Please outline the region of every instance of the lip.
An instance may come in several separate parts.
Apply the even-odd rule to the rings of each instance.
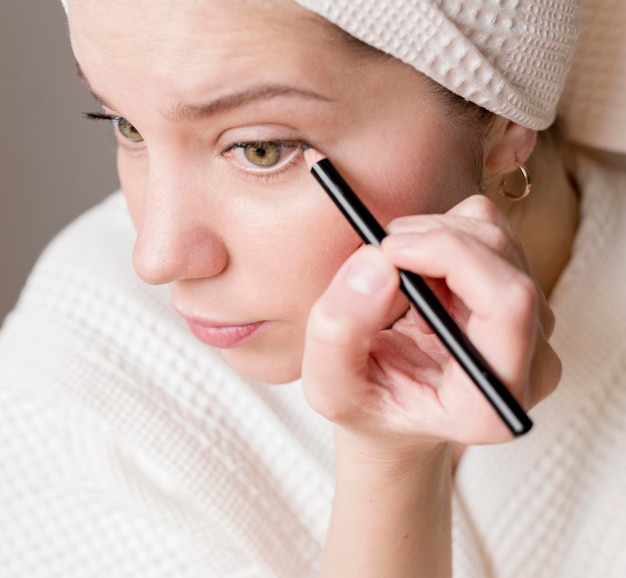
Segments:
[[[212,347],[223,349],[231,349],[242,345],[252,340],[257,331],[266,323],[263,321],[250,323],[238,324],[225,323],[193,318],[182,315],[195,337],[202,342]]]

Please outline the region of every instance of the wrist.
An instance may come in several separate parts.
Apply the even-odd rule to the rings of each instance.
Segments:
[[[337,474],[333,511],[325,548],[323,576],[394,577],[406,576],[447,577],[451,576],[451,478],[450,449],[447,443],[410,444],[405,440],[375,440],[358,438],[351,432],[336,430]]]
[[[375,471],[384,476],[393,477],[400,475],[406,475],[425,474],[427,470],[436,473],[439,469],[442,474],[445,469],[450,467],[451,448],[449,443],[440,441],[426,440],[417,441],[406,436],[396,435],[377,436],[374,438],[357,434],[340,426],[335,426],[334,438],[338,468],[345,467]]]

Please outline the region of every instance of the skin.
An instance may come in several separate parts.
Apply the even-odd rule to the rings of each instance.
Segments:
[[[372,60],[334,49],[336,40],[320,44],[318,36],[330,37],[329,29],[292,2],[279,2],[280,7],[237,8],[238,3],[209,3],[170,15],[168,7],[126,6],[121,11],[98,2],[76,2],[70,13],[73,47],[79,63],[92,88],[112,106],[107,111],[127,117],[146,140],[139,146],[130,147],[121,137],[118,158],[119,175],[138,234],[133,260],[139,276],[149,283],[169,283],[174,307],[186,315],[235,323],[270,321],[257,339],[245,346],[222,352],[230,364],[243,374],[267,382],[285,382],[299,377],[305,327],[310,307],[348,256],[361,242],[314,182],[302,161],[282,175],[266,177],[243,173],[240,162],[221,154],[228,145],[241,140],[280,140],[311,143],[332,158],[384,224],[396,215],[444,211],[471,192],[466,184],[477,181],[460,149],[474,135],[468,130],[461,135],[433,94],[416,101],[412,94],[427,92],[428,81],[408,67],[382,59]],[[204,119],[171,121],[169,113],[178,103],[205,103],[238,89],[280,83],[319,94],[322,100],[294,95],[259,101]],[[406,118],[412,118],[416,130],[406,131]],[[449,163],[450,151],[458,151],[457,162]],[[151,21],[151,28],[136,26],[136,22]],[[302,27],[292,26],[294,18],[302,20]],[[275,263],[281,263],[279,283]],[[398,84],[413,90],[397,90]],[[328,53],[341,55],[330,60]]]
[[[500,178],[530,157],[536,133],[499,117],[484,135],[459,119],[423,75],[393,59],[375,56],[347,44],[331,26],[288,0],[270,2],[73,0],[69,10],[72,46],[85,81],[109,114],[128,120],[117,129],[119,175],[137,235],[133,258],[138,275],[148,283],[169,284],[174,308],[185,316],[235,325],[264,322],[247,342],[221,353],[239,373],[261,381],[280,383],[301,377],[310,406],[336,424],[337,489],[324,560],[324,576],[450,576],[450,476],[453,460],[467,443],[495,443],[511,439],[504,426],[400,294],[395,266],[412,270],[431,280],[435,290],[513,393],[529,408],[555,389],[560,365],[548,342],[554,320],[544,298],[566,262],[576,222],[576,204],[561,164],[549,171],[537,165],[537,173],[554,175],[544,193],[508,219],[484,195],[491,196]],[[361,242],[310,175],[298,146],[304,141],[329,156],[391,234],[380,249],[361,247]],[[262,171],[231,145],[249,141],[282,141],[285,166]],[[523,244],[538,248],[527,257]],[[220,107],[205,107],[222,98]]]

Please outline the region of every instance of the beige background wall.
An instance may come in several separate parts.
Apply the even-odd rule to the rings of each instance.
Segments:
[[[0,323],[14,304],[21,288],[38,255],[52,236],[75,217],[117,188],[113,136],[104,123],[94,123],[83,119],[80,113],[99,109],[75,77],[74,62],[69,45],[64,12],[59,0],[0,0]]]

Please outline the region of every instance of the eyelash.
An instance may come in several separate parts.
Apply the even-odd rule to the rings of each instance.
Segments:
[[[120,123],[124,121],[128,122],[124,117],[105,113],[98,113],[89,112],[83,113],[83,117],[89,120],[99,121],[104,120],[111,122],[117,135],[122,139],[123,145],[132,148],[140,146],[143,140],[134,141],[123,134],[120,128]],[[134,128],[129,122],[129,126],[134,129]],[[140,133],[136,133],[140,135]]]
[[[301,146],[303,142],[295,141],[289,141],[270,140],[266,141],[247,141],[235,142],[224,149],[219,155],[224,158],[230,153],[238,149],[244,149],[250,145],[261,144],[281,147],[281,149],[296,149],[295,154],[285,161],[281,161],[276,168],[270,167],[266,169],[238,166],[237,170],[245,176],[268,181],[282,175],[298,164],[303,158]],[[144,141],[134,142],[127,138],[120,132],[119,123],[126,120],[123,116],[97,112],[87,112],[82,114],[86,119],[99,121],[104,120],[110,121],[114,126],[117,133],[124,142],[124,146],[133,147],[141,144]]]
[[[89,120],[106,120],[114,122],[119,121],[122,117],[117,115],[95,112],[84,112],[83,117]]]

